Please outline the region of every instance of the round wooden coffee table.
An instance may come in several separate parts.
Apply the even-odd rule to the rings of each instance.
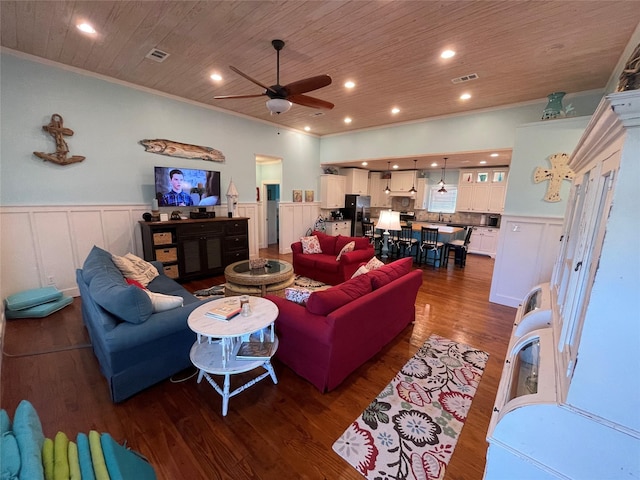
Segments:
[[[225,286],[225,296],[244,295],[263,296],[268,293],[277,295],[282,293],[284,289],[290,286],[294,283],[294,275],[293,266],[289,263],[282,260],[268,259],[266,266],[258,269],[251,269],[248,260],[236,262],[227,266],[224,271],[226,283]]]

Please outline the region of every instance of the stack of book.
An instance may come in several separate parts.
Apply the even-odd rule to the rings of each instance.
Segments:
[[[212,308],[205,313],[206,316],[221,320],[229,320],[239,314],[241,311],[240,305],[235,303],[229,304],[223,304]]]
[[[241,344],[237,351],[236,358],[242,360],[269,360],[275,351],[275,346],[274,342],[268,342],[248,341]]]

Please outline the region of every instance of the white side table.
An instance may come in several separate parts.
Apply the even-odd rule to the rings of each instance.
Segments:
[[[188,317],[188,327],[198,335],[198,339],[191,348],[190,357],[193,364],[199,369],[198,384],[204,377],[223,398],[222,412],[223,416],[227,415],[229,398],[239,393],[270,375],[274,383],[277,384],[277,377],[269,359],[260,359],[252,360],[236,359],[235,354],[241,343],[249,340],[251,334],[259,335],[261,341],[273,341],[275,345],[273,352],[277,351],[278,341],[274,331],[274,322],[278,314],[278,307],[272,302],[260,297],[250,297],[251,314],[246,317],[238,315],[227,321],[209,317],[204,314],[217,305],[228,303],[239,303],[239,297],[227,297],[209,302],[195,309]],[[246,372],[262,366],[267,371],[245,384],[230,392],[230,375]],[[224,382],[222,388],[210,375],[224,375]]]

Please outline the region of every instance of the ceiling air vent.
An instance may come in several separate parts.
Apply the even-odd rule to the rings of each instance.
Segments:
[[[456,84],[478,79],[479,77],[476,73],[472,73],[474,74],[471,74],[452,79],[452,83]]]
[[[160,50],[156,48],[154,48],[144,57],[155,61],[159,63],[164,61],[170,54],[166,52]]]

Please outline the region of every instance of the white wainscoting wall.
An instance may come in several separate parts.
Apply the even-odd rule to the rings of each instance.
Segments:
[[[302,202],[280,202],[279,207],[279,254],[291,253],[291,243],[299,241],[300,237],[305,236],[308,229],[313,227],[320,213],[320,202]]]
[[[143,213],[148,210],[148,205],[118,205],[74,206],[28,206],[0,208],[0,294],[2,299],[19,291],[53,285],[69,296],[78,296],[75,274],[76,269],[81,267],[91,248],[96,245],[114,254],[123,255],[130,252],[143,258],[142,244],[139,223]],[[236,215],[249,218],[249,249],[251,258],[259,257],[258,218],[258,206],[254,203],[238,203]],[[227,216],[226,205],[216,207],[216,215]]]
[[[563,218],[513,216],[503,215],[501,221],[497,255],[495,261],[489,300],[494,303],[515,307],[519,305],[527,293],[533,286],[550,281],[553,268],[559,249],[563,223]]]

